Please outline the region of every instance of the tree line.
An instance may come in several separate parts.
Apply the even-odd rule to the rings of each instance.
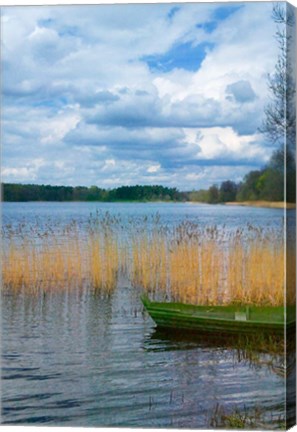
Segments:
[[[220,184],[214,184],[207,189],[203,189],[188,191],[180,191],[176,188],[165,187],[160,185],[147,185],[123,186],[112,189],[106,189],[95,186],[88,187],[80,186],[61,186],[2,183],[2,201],[18,201],[22,202],[29,201],[94,201],[109,202],[130,201],[153,202],[151,201],[178,202],[194,201],[215,204],[236,201],[240,202],[261,200],[272,201],[285,201],[284,159],[286,156],[286,202],[296,202],[295,187],[295,158],[291,153],[278,150],[272,156],[268,165],[261,169],[249,172],[244,178],[242,182],[237,183],[230,180],[224,181]]]
[[[95,186],[88,187],[80,186],[70,187],[72,186],[56,186],[46,185],[24,184],[2,183],[2,197],[3,201],[17,201],[21,202],[30,201],[99,201],[103,202],[124,201],[186,201],[186,194],[179,191],[175,188],[164,187],[159,185],[145,186],[136,185],[134,186],[123,186],[112,189],[106,189]]]
[[[189,197],[190,201],[194,201],[210,203],[214,204],[235,201],[239,202],[264,200],[265,201],[286,201],[292,203],[296,203],[296,180],[295,157],[287,148],[287,151],[281,150],[275,151],[266,167],[258,170],[254,170],[246,174],[242,182],[236,183],[230,180],[224,181],[219,185],[214,184],[208,190],[203,190],[193,191],[189,193]],[[285,175],[285,164],[286,166],[286,178]]]

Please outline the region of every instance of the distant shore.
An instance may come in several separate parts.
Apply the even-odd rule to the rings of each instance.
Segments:
[[[30,200],[26,201],[2,201],[4,204],[5,202],[12,203],[45,203],[47,202],[59,204],[64,203],[115,203],[138,204],[159,204],[168,203],[175,204],[184,204],[215,205],[240,206],[252,207],[265,208],[277,208],[296,209],[296,203],[285,203],[281,201],[274,202],[266,201],[262,200],[262,201],[224,202],[220,202],[216,204],[209,203],[200,201],[179,201],[167,200],[169,201],[161,200],[115,200],[111,201],[95,200],[91,201],[75,200],[63,200],[59,201],[53,200]]]
[[[225,205],[236,206],[249,206],[253,207],[270,208],[280,208],[295,209],[296,207],[296,203],[285,203],[281,201],[273,202],[267,201],[261,200],[263,201],[254,201],[234,202],[226,202]]]

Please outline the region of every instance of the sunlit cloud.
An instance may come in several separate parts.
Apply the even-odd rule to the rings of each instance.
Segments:
[[[207,187],[213,183],[228,179],[239,181],[250,169],[257,169],[266,163],[274,149],[259,132],[265,105],[268,99],[267,74],[273,70],[277,57],[277,45],[274,37],[275,27],[271,17],[271,5],[267,3],[252,3],[232,4],[199,3],[193,4],[162,4],[38,7],[6,7],[2,9],[2,54],[3,138],[2,181],[112,187],[124,184],[164,184],[184,190]]]

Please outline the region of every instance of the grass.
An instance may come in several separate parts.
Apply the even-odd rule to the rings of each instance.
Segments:
[[[75,287],[88,287],[109,294],[113,291],[117,284],[119,273],[124,274],[136,289],[140,288],[154,297],[194,304],[225,304],[236,303],[260,305],[284,305],[284,276],[285,258],[282,232],[269,229],[263,230],[251,226],[231,231],[225,228],[205,227],[189,222],[184,222],[172,228],[162,224],[158,216],[138,219],[136,217],[124,222],[121,217],[104,214],[95,214],[85,223],[74,221],[67,225],[38,222],[29,228],[22,223],[15,227],[8,225],[3,227],[3,266],[2,277],[4,290],[32,292],[67,289]],[[288,301],[293,304],[295,300],[294,278],[288,282],[287,293]],[[287,268],[294,267],[295,251],[288,253]]]
[[[221,405],[217,404],[216,405],[210,414],[208,420],[209,425],[211,428],[228,429],[254,429],[258,430],[267,429],[286,429],[286,424],[285,417],[281,415],[277,416],[277,417],[265,412],[263,408],[257,406],[252,409],[247,409],[245,406],[242,410],[235,406],[234,408],[226,410]]]

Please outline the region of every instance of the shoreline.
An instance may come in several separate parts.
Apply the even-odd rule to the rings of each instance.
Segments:
[[[276,208],[285,209],[283,208],[289,209],[293,209],[297,208],[295,203],[291,203],[279,201],[275,202],[266,201],[262,200],[263,201],[253,201],[233,202],[226,202],[225,205],[232,206],[246,206],[262,208]]]
[[[142,204],[189,204],[196,205],[194,204],[205,205],[213,205],[242,206],[263,208],[296,209],[296,203],[285,203],[281,201],[273,202],[261,200],[257,201],[229,202],[222,202],[215,204],[199,201],[165,201],[159,200],[153,201],[131,200],[104,201],[94,200],[90,201],[76,200],[63,201],[37,200],[31,201],[1,201],[1,203],[40,203],[54,203],[58,204],[67,203],[113,203]]]

